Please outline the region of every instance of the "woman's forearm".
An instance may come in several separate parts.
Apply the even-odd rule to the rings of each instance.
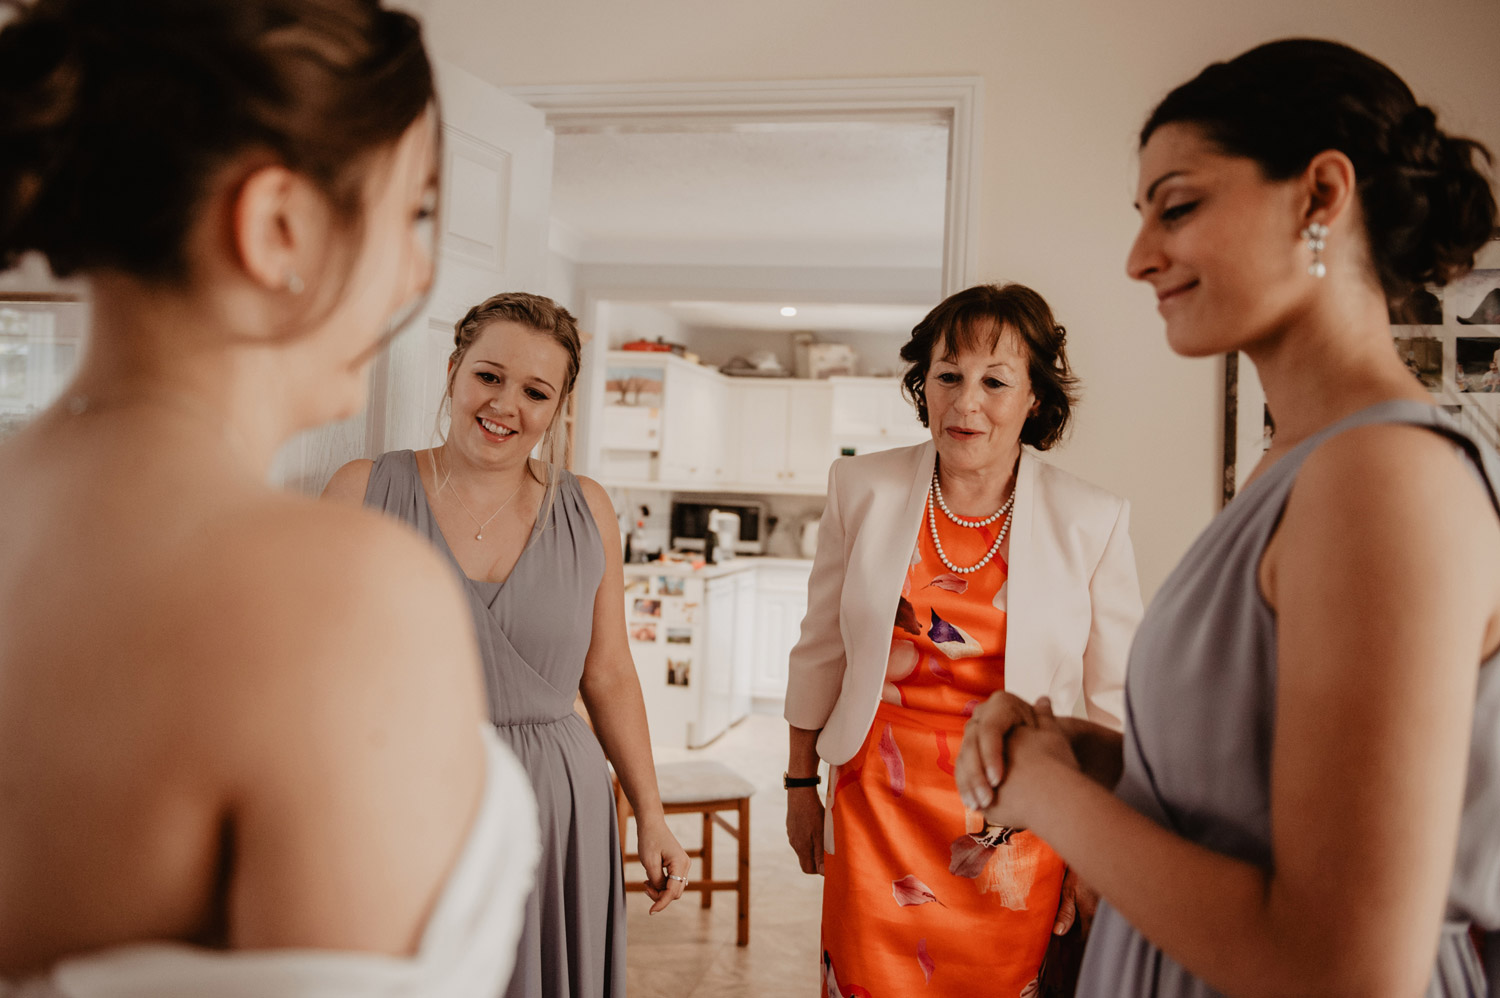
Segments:
[[[1132,809],[1097,782],[1059,764],[1050,767],[1046,775],[1029,781],[1031,798],[1023,805],[1031,819],[1030,828],[1056,850],[1074,870],[1146,937],[1181,960],[1193,973],[1218,989],[1245,996],[1296,993],[1298,982],[1318,994],[1310,969],[1286,958],[1289,954],[1277,944],[1266,872],[1183,839]]]
[[[817,775],[820,761],[817,753],[816,744],[820,731],[789,726],[789,752],[786,772],[789,777],[804,778]]]
[[[1059,719],[1059,724],[1068,739],[1083,772],[1106,789],[1112,790],[1118,783],[1123,769],[1123,737],[1121,733],[1103,725],[1077,718]]]
[[[580,691],[601,745],[615,772],[638,820],[656,820],[664,817],[657,784],[644,700],[633,666],[628,670],[613,670],[609,676],[586,676]]]

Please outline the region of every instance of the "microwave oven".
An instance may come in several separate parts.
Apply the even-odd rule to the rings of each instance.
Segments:
[[[735,553],[757,555],[764,553],[767,533],[766,508],[763,502],[740,498],[678,493],[674,496],[670,513],[670,548],[683,551],[703,551],[704,538],[709,528],[709,513],[716,509],[737,514],[740,518],[739,535],[734,547]]]

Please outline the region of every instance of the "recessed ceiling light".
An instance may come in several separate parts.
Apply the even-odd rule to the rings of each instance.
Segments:
[[[797,308],[790,306],[785,306],[780,309],[780,314],[785,317],[792,317],[797,315]]]

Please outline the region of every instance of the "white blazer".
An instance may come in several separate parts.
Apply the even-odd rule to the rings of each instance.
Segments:
[[[1143,609],[1128,526],[1129,502],[1048,464],[1023,448],[1018,470],[1010,542],[1005,689],[1029,702],[1047,694],[1058,716],[1074,713],[1081,691],[1088,719],[1120,729],[1123,712],[1123,683],[1128,649]],[[864,742],[880,700],[901,589],[920,530],[936,455],[933,442],[834,461],[800,637],[790,655],[785,717],[793,727],[821,731],[817,744],[819,756],[833,765],[849,761]]]

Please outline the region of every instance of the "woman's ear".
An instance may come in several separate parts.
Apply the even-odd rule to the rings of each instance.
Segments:
[[[1338,220],[1347,214],[1357,197],[1355,169],[1348,156],[1337,150],[1326,150],[1313,157],[1303,172],[1302,180],[1305,191],[1305,201],[1300,227],[1316,223],[1334,228]]]
[[[309,270],[320,257],[329,221],[324,201],[305,178],[280,165],[258,167],[241,182],[232,204],[233,246],[239,262],[248,277],[266,290],[300,294],[310,276]]]

